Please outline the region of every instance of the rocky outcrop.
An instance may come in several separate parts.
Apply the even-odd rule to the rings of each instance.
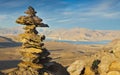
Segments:
[[[68,69],[67,69],[70,74],[71,75],[120,75],[120,40],[116,40],[118,41],[114,41],[110,44],[108,44],[113,46],[109,48],[111,48],[112,49],[106,48],[110,50],[103,50],[99,52],[94,55],[91,55],[93,56],[87,58],[84,60],[78,60],[73,63],[73,64],[68,67]]]
[[[70,74],[71,75],[80,75],[80,72],[81,74],[83,69],[84,71],[85,66],[85,62],[80,60],[78,60],[76,61],[67,68],[69,69],[67,69]]]

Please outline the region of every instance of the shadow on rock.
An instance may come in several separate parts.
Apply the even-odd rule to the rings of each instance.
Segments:
[[[51,62],[45,65],[48,67],[46,68],[47,72],[51,75],[71,75],[67,72],[66,68],[65,68],[60,64],[55,62]]]

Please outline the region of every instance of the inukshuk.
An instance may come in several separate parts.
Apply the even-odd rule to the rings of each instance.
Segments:
[[[25,25],[24,29],[25,31],[25,33],[21,34],[20,33],[21,40],[23,44],[22,43],[22,48],[20,50],[22,57],[22,61],[18,64],[18,68],[15,70],[7,74],[10,75],[43,75],[45,74],[44,69],[45,65],[44,64],[49,62],[49,61],[51,58],[47,56],[50,54],[47,50],[48,49],[44,48],[44,43],[42,42],[45,38],[45,36],[43,35],[38,35],[38,33],[36,29],[36,27],[48,27],[48,25],[43,23],[42,24],[42,19],[37,16],[36,15],[37,12],[30,6],[29,8],[28,6],[28,10],[25,13],[28,15],[26,16],[21,16],[15,21],[19,24]]]

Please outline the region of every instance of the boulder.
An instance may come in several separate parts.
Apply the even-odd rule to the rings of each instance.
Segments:
[[[114,61],[114,63],[113,61],[109,67],[109,71],[120,71],[120,61]]]
[[[81,60],[78,60],[76,61],[69,66],[67,70],[70,74],[71,75],[80,75],[82,71],[85,67],[85,62]]]
[[[116,60],[115,56],[113,55],[115,54],[104,52],[102,53],[101,54],[101,59],[100,57],[101,62],[98,66],[98,70],[100,74],[105,74],[109,71],[109,67],[112,62]]]
[[[117,58],[120,58],[120,42],[116,44],[113,48],[113,52]]]
[[[108,75],[120,75],[120,72],[116,71],[111,71],[106,74]]]
[[[86,66],[85,69],[85,71],[84,75],[94,75],[96,74],[92,71],[90,66]]]

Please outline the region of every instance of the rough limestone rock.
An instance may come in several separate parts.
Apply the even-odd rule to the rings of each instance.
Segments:
[[[71,75],[80,75],[85,66],[85,62],[81,60],[78,60],[76,61],[69,66],[67,70],[70,74]]]
[[[90,58],[88,57],[86,61],[86,59],[84,60],[78,60],[76,61],[67,68],[69,69],[67,69],[70,74],[71,75],[120,75],[120,40],[114,41],[114,44],[111,45],[110,48],[106,48],[109,50],[104,50],[100,51],[94,55],[93,54]]]
[[[109,71],[119,71],[120,73],[120,61],[115,61],[111,63],[109,67]]]
[[[120,72],[116,71],[111,71],[106,74],[107,75],[120,75]]]
[[[44,45],[43,40],[45,40],[45,36],[43,35],[38,35],[38,30],[37,32],[36,27],[48,27],[48,25],[43,23],[42,24],[42,19],[37,16],[36,15],[37,12],[36,12],[31,6],[27,8],[29,9],[25,12],[27,15],[28,16],[21,16],[15,21],[19,24],[25,25],[25,27],[23,28],[25,31],[25,33],[20,34],[21,41],[23,44],[22,43],[22,48],[20,48],[20,52],[22,56],[21,58],[21,62],[19,63],[17,68],[14,70],[6,74],[9,75],[69,75],[69,74],[63,66],[57,63],[51,62],[50,60],[52,59],[48,56],[50,55],[49,51],[45,48],[44,49]]]
[[[90,66],[86,66],[85,69],[84,75],[94,75],[96,74],[92,71]]]
[[[101,63],[97,66],[99,66],[98,69],[100,73],[101,74],[105,74],[109,71],[109,67],[112,62],[116,60],[115,56],[113,54],[104,52],[104,53],[101,54],[101,59],[100,57]]]
[[[117,58],[120,58],[120,40],[118,41],[117,41],[115,45],[113,47],[113,52]]]

